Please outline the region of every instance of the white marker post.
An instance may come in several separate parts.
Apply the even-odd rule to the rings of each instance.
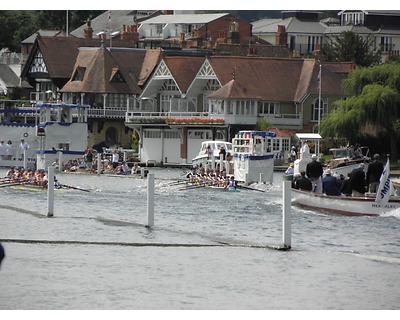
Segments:
[[[153,173],[149,173],[147,179],[147,214],[148,220],[147,227],[151,228],[152,227],[154,226],[154,175]]]
[[[282,227],[283,231],[283,244],[284,248],[290,249],[291,247],[291,181],[283,181],[283,223]]]
[[[97,153],[97,172],[100,177],[101,171],[101,153]]]
[[[25,148],[23,151],[23,167],[26,171],[27,167],[27,151]]]
[[[47,185],[48,191],[48,210],[47,217],[53,217],[54,213],[54,168],[53,166],[49,166],[48,169],[48,181]]]
[[[63,153],[62,151],[58,151],[58,172],[61,172],[62,170],[62,163]]]

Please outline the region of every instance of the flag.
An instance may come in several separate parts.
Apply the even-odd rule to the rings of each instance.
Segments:
[[[390,178],[389,174],[390,170],[390,167],[389,158],[385,167],[380,179],[380,182],[375,201],[376,202],[383,205],[387,203],[389,201],[390,193]]]

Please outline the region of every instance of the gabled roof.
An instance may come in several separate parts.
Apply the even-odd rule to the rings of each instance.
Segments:
[[[317,61],[313,59],[294,59],[234,57],[210,57],[208,59],[213,70],[216,76],[222,85],[221,89],[211,95],[220,98],[237,98],[258,99],[271,101],[292,102],[299,102],[309,93],[318,93],[318,79],[319,65]],[[322,91],[326,94],[342,94],[341,82],[353,68],[353,63],[322,63]],[[235,73],[235,80],[232,82],[233,72]]]
[[[182,93],[186,93],[189,87],[205,59],[204,57],[197,57],[175,56],[170,56],[168,57],[164,57],[164,61],[166,65],[170,71],[177,85]]]
[[[137,78],[133,69],[126,65],[127,60],[131,62],[132,66],[136,63],[140,64],[144,57],[143,50],[121,50],[116,49],[117,54],[104,47],[99,48],[80,48],[79,53],[71,78],[60,91],[63,92],[77,92],[102,93],[140,94],[141,90],[137,84]],[[77,77],[74,75],[80,75]]]
[[[173,79],[179,90],[182,94],[186,94],[189,87],[196,75],[205,58],[196,56],[164,56],[163,58],[154,69],[153,75],[148,81],[141,95],[148,97],[153,97],[167,79]]]
[[[228,15],[228,13],[213,13],[209,14],[178,14],[164,15],[160,15],[156,17],[147,19],[141,23],[143,24],[168,24],[172,23],[183,24],[202,24],[209,23],[222,17]]]
[[[38,36],[21,73],[21,77],[26,78],[28,75],[29,69],[36,50],[38,50],[42,53],[50,78],[69,79],[75,63],[80,47],[95,47],[99,48],[101,46],[102,40],[98,39],[90,39],[70,37],[44,37]],[[113,41],[113,47],[120,47],[122,46],[131,48],[136,46],[136,42],[127,40],[124,41],[121,40],[117,41]]]
[[[162,56],[162,52],[160,48],[156,49],[148,49],[146,53],[145,59],[144,59],[138,80],[138,84],[139,86],[143,86],[161,60]]]

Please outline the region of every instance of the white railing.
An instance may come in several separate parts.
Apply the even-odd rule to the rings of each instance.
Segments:
[[[121,119],[125,118],[126,114],[126,109],[125,107],[123,108],[108,108],[104,109],[96,108],[89,108],[88,111],[88,117],[97,118],[117,118]],[[73,110],[72,116],[73,115],[74,117],[78,115],[77,111]]]
[[[291,114],[261,115],[261,116],[265,118],[273,125],[286,125],[299,126],[302,124],[302,120],[301,113],[296,113],[298,114]]]
[[[209,118],[211,117],[207,116],[200,112],[158,112],[138,111],[127,111],[126,114],[125,121],[128,122],[132,122],[132,119],[151,118],[155,119],[156,118],[161,118],[165,119],[170,118],[193,118],[198,117],[205,118]]]

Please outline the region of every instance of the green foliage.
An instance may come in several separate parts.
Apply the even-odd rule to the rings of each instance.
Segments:
[[[4,10],[0,12],[0,26],[1,30],[0,37],[0,48],[8,48],[13,52],[20,52],[20,45],[22,41],[26,39],[39,30],[60,30],[65,31],[66,27],[67,10],[41,10],[33,11],[25,10],[21,11],[15,10]],[[73,30],[85,23],[87,19],[92,18],[100,14],[105,11],[75,10],[68,11],[69,23],[69,31]]]
[[[332,38],[328,38],[326,43],[323,45],[320,57],[319,57],[321,61],[342,62],[354,62],[357,66],[365,67],[380,64],[381,60],[381,54],[380,50],[375,50],[374,45],[373,38],[368,38],[364,41],[363,37],[351,31],[344,31],[339,35]]]
[[[270,126],[272,126],[270,122],[269,122],[264,118],[260,118],[257,123],[256,130],[263,131],[269,130],[267,129],[272,127]]]
[[[346,90],[351,96],[344,100],[338,101],[333,105],[334,110],[327,115],[323,120],[321,124],[321,132],[323,136],[336,137],[343,137],[354,143],[356,139],[360,136],[360,132],[368,125],[376,130],[377,134],[383,134],[388,137],[391,142],[391,153],[397,158],[396,145],[396,141],[400,134],[400,64],[396,63],[387,63],[366,68],[358,68],[351,72],[348,77],[343,83]]]

